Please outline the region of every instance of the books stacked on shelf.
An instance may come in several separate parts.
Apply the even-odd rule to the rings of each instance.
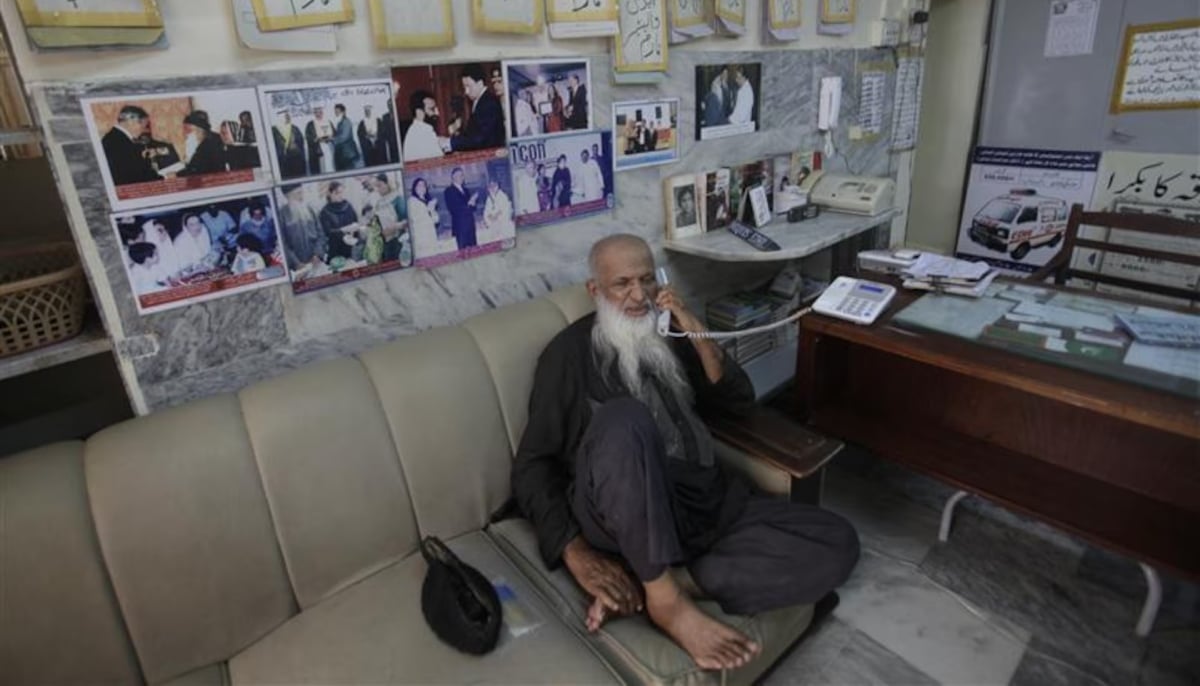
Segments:
[[[779,300],[766,293],[740,292],[717,298],[708,304],[706,314],[708,327],[714,331],[741,331],[765,325],[787,316],[786,309]],[[723,349],[740,365],[771,351],[777,344],[775,332],[768,331],[720,341]]]

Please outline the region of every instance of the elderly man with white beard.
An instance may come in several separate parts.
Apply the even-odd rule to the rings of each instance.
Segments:
[[[732,614],[754,614],[786,606],[818,602],[846,580],[860,553],[856,532],[844,519],[818,508],[765,497],[722,471],[715,461],[713,440],[699,417],[710,408],[737,412],[753,403],[753,390],[745,372],[709,339],[663,339],[656,331],[657,311],[670,310],[675,331],[700,332],[705,328],[671,289],[656,283],[652,253],[643,239],[622,233],[602,239],[591,248],[588,289],[596,304],[596,314],[580,319],[551,340],[539,359],[530,402],[529,421],[514,463],[512,479],[518,506],[536,527],[541,554],[550,569],[563,564],[593,601],[585,623],[594,632],[608,619],[647,611],[650,620],[680,645],[702,669],[733,669],[750,662],[762,648],[747,636],[704,613],[672,573],[671,567],[686,567],[702,594]]]

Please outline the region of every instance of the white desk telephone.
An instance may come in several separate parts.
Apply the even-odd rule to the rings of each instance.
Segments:
[[[889,285],[839,276],[824,292],[813,305],[813,310],[818,313],[864,325],[870,325],[881,315],[896,295],[896,289]]]
[[[657,332],[660,336],[711,339],[727,339],[770,331],[794,322],[813,311],[833,317],[864,325],[870,325],[884,312],[896,294],[896,289],[889,285],[839,276],[822,294],[811,308],[804,308],[784,320],[753,328],[730,332],[674,332],[670,330],[671,312],[666,310],[660,311],[657,316]],[[659,267],[655,273],[660,286],[666,286],[669,282],[665,269]]]

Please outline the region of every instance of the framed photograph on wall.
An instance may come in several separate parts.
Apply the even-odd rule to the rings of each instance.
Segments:
[[[594,131],[561,136],[553,136],[513,142],[510,146],[516,197],[516,223],[519,228],[560,222],[588,215],[611,211],[615,206],[612,159],[612,137],[610,131]]]
[[[392,83],[386,80],[351,82],[336,82],[264,86],[259,88],[263,112],[274,119],[271,134],[271,157],[278,180],[288,181],[306,178],[319,178],[363,170],[381,171],[398,167],[401,162],[393,106]]]
[[[617,102],[613,104],[613,125],[615,167],[616,171],[673,163],[679,159],[678,115],[679,100],[675,98],[670,99]]]
[[[282,184],[274,190],[284,254],[294,292],[298,294],[413,266],[414,254],[408,217],[406,195],[400,170]]]
[[[501,63],[497,61],[395,67],[392,71],[405,167],[450,164],[456,161],[472,161],[481,156],[507,155],[507,125],[504,81]]]
[[[271,193],[264,191],[255,194],[152,208],[112,215],[112,223],[120,246],[123,263],[139,313],[145,315],[285,282],[287,275]]]
[[[461,160],[457,163],[427,166],[406,173],[409,218],[417,267],[435,267],[509,249],[515,246],[514,193],[508,156],[500,157],[478,157]]]
[[[761,92],[761,62],[708,65],[696,66],[695,98],[696,104],[696,140],[708,140],[756,132],[759,128]]]
[[[511,121],[509,135],[512,140],[570,132],[591,130],[594,126],[591,110],[591,83],[590,64],[587,59],[564,59],[507,61],[503,63],[505,84]]]
[[[256,94],[253,89],[230,89],[89,98],[80,101],[112,209],[119,211],[239,192],[269,186],[271,179],[265,144],[267,130],[259,120]]]

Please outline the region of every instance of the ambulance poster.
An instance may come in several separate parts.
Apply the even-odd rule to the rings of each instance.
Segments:
[[[1092,198],[1101,153],[1093,152],[977,147],[974,152],[957,240],[956,256],[965,259],[982,260],[1007,273],[1021,275],[1032,273],[1049,262],[1059,252],[1064,239],[1071,206],[1077,202],[1087,206]]]

